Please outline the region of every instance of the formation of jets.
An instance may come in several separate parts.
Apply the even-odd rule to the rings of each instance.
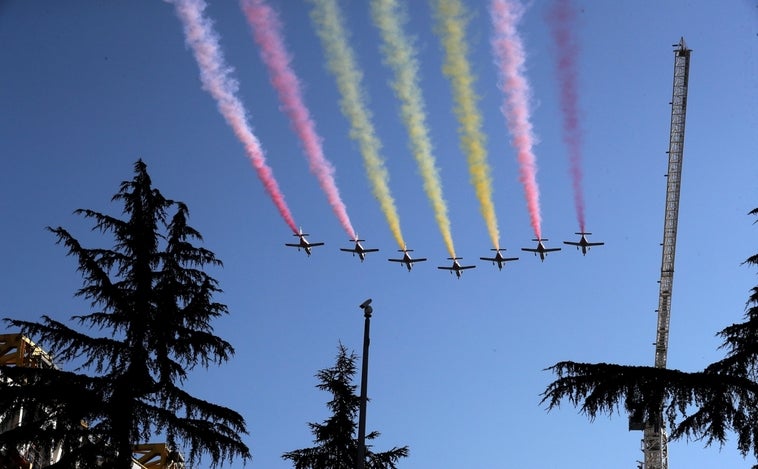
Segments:
[[[340,248],[341,251],[353,253],[354,256],[357,253],[362,263],[365,259],[365,253],[376,252],[380,250],[374,248],[368,249],[364,248],[360,243],[366,240],[356,238],[350,241],[356,242],[354,248]]]
[[[307,233],[303,233],[302,228],[294,236],[298,237],[298,243],[285,243],[286,246],[304,250],[309,257],[312,247],[323,246],[324,242],[310,242],[306,239]],[[576,232],[581,238],[577,241],[564,241],[564,244],[576,246],[577,250],[581,249],[584,256],[591,247],[604,245],[604,242],[589,242],[586,237],[592,234],[588,232]],[[357,254],[363,263],[366,253],[380,251],[375,248],[364,248],[361,243],[366,241],[356,236],[351,242],[355,243],[353,248],[340,248],[341,251]],[[547,253],[561,250],[561,248],[547,248],[543,243],[549,240],[542,238],[534,238],[538,245],[534,248],[520,248],[524,251],[531,252],[540,256],[540,260],[544,262]],[[405,248],[397,251],[404,253],[401,259],[391,258],[387,261],[399,263],[406,266],[407,270],[410,272],[414,263],[426,261],[426,258],[412,258],[409,253],[414,250]],[[502,270],[504,264],[510,261],[518,260],[518,257],[506,257],[502,255],[503,248],[492,248],[496,253],[494,257],[480,257],[481,260],[490,261],[498,266],[498,270]],[[463,270],[471,269],[477,267],[473,265],[464,266],[459,263],[460,257],[451,257],[447,259],[453,261],[451,266],[439,266],[438,269],[447,270],[460,278]]]
[[[475,268],[477,266],[471,265],[465,266],[461,266],[458,260],[463,259],[460,257],[453,257],[448,259],[453,261],[452,265],[451,267],[439,266],[438,269],[449,270],[452,274],[454,271],[456,275],[459,279],[463,270]]]
[[[564,244],[576,246],[577,250],[581,248],[582,254],[585,255],[591,246],[599,246],[605,244],[602,242],[589,242],[585,237],[593,233],[585,232],[578,232],[574,233],[581,236],[579,242],[564,241]]]

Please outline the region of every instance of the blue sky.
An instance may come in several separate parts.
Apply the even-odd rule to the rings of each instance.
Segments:
[[[410,1],[408,31],[415,37],[429,126],[458,256],[477,266],[458,279],[439,269],[448,256],[409,147],[367,2],[340,0],[387,168],[405,240],[415,256],[430,258],[410,271],[386,260],[399,249],[369,187],[360,151],[339,108],[339,93],[309,16],[310,2],[274,1],[303,91],[353,224],[367,246],[381,249],[362,262],[337,248],[351,246],[309,167],[277,98],[237,1],[210,1],[207,8],[254,131],[298,225],[325,245],[309,256],[283,245],[295,239],[267,196],[242,147],[200,83],[198,69],[172,5],[164,2],[8,1],[0,3],[0,103],[0,151],[4,169],[0,173],[0,251],[5,279],[0,285],[0,315],[35,320],[45,313],[62,321],[89,308],[73,294],[81,285],[75,262],[44,228],[63,225],[88,247],[109,247],[108,241],[71,211],[83,207],[119,215],[110,199],[141,157],[162,194],[189,204],[192,224],[225,265],[212,273],[224,291],[218,298],[232,313],[214,324],[217,334],[234,344],[236,356],[222,367],[194,372],[186,386],[191,393],[237,410],[247,419],[253,468],[286,468],[281,453],[312,445],[307,423],[325,420],[329,395],[314,388],[316,371],[332,365],[339,341],[360,354],[364,324],[359,304],[373,298],[367,429],[381,431],[375,450],[409,445],[403,468],[541,468],[636,467],[642,432],[628,432],[625,414],[590,422],[569,405],[548,414],[538,401],[553,376],[543,369],[561,360],[653,365],[673,72],[673,45],[683,36],[692,50],[668,366],[692,372],[721,357],[715,332],[741,319],[756,273],[740,263],[755,252],[755,227],[747,212],[758,205],[758,110],[758,5],[753,1],[577,1],[578,83],[587,228],[603,245],[585,256],[562,243],[578,231],[566,148],[562,136],[554,47],[545,14],[552,1],[530,2],[519,27],[527,55],[526,76],[531,87],[543,237],[563,249],[542,261],[519,248],[534,245],[516,158],[500,107],[502,101],[492,57],[487,2],[465,1],[471,19],[466,29],[490,167],[501,246],[520,259],[500,270],[479,258],[492,248],[459,145],[450,84],[442,72],[442,49],[429,2]],[[748,467],[731,440],[724,449],[680,441],[669,444],[670,465],[689,468]]]

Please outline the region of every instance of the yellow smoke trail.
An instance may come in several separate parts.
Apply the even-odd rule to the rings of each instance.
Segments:
[[[389,176],[380,154],[381,144],[377,137],[371,121],[371,114],[365,105],[361,86],[362,74],[357,68],[352,50],[349,46],[348,34],[344,27],[341,13],[335,0],[310,0],[314,7],[310,15],[325,50],[329,69],[335,76],[338,88],[342,98],[340,104],[342,112],[348,119],[351,125],[350,136],[358,142],[364,161],[368,177],[372,185],[373,193],[378,200],[389,225],[391,231],[401,249],[405,248],[395,203],[388,186]]]
[[[420,170],[424,184],[424,189],[432,205],[437,223],[451,257],[456,257],[450,229],[447,206],[442,194],[442,188],[432,151],[421,92],[418,82],[418,71],[419,67],[415,52],[402,28],[402,24],[406,22],[406,12],[400,8],[396,0],[372,0],[371,6],[375,24],[379,28],[384,43],[382,49],[385,61],[394,70],[395,78],[392,86],[401,103],[401,115],[409,134],[412,151]]]
[[[489,234],[495,247],[499,249],[499,232],[492,197],[492,187],[489,168],[486,157],[485,137],[481,129],[482,119],[477,107],[478,98],[473,89],[474,78],[467,58],[468,50],[464,32],[465,28],[464,9],[459,0],[434,0],[437,23],[437,31],[441,38],[445,53],[445,62],[443,66],[443,72],[451,81],[455,103],[455,112],[458,119],[462,150],[466,154],[471,178]]]

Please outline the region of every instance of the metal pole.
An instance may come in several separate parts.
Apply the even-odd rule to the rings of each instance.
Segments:
[[[372,299],[368,299],[359,306],[364,310],[364,315],[365,319],[364,324],[363,352],[362,361],[361,391],[360,396],[359,422],[358,445],[357,469],[364,469],[365,465],[365,438],[366,416],[367,390],[368,363],[369,347],[370,339],[369,335],[370,327],[370,320],[373,310],[370,304]]]

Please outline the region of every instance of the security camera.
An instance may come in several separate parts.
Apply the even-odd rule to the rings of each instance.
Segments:
[[[360,308],[365,309],[371,304],[372,300],[370,297],[369,299],[365,300],[360,306]]]

